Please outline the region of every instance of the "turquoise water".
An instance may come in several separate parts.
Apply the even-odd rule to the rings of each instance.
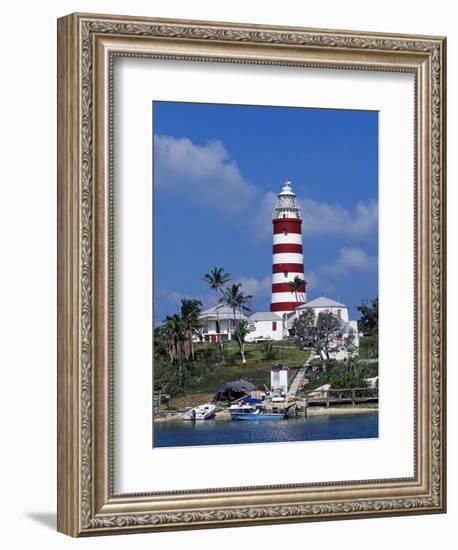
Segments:
[[[191,422],[171,421],[156,423],[153,430],[153,447],[195,446],[229,444],[304,441],[347,439],[374,438],[378,437],[378,416],[377,411],[366,413],[311,416],[304,418],[282,420],[239,422],[228,420],[219,420],[213,419],[195,423]]]

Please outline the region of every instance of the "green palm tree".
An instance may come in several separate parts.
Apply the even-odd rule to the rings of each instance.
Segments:
[[[300,277],[301,276],[296,275],[293,280],[288,282],[289,288],[290,286],[290,292],[294,294],[296,303],[296,308],[299,304],[299,300],[298,295],[301,290],[304,286],[305,284],[305,280]]]
[[[222,355],[222,345],[220,339],[220,325],[219,314],[218,301],[219,294],[223,292],[224,286],[229,282],[231,277],[230,273],[226,273],[222,267],[218,267],[214,266],[210,273],[207,273],[203,276],[203,280],[209,284],[210,288],[215,292],[216,304],[216,315],[217,319],[216,323],[217,339],[217,343],[219,347]]]
[[[180,375],[181,376],[183,344],[186,339],[186,327],[184,322],[180,315],[174,314],[171,316],[167,316],[165,321],[166,329],[170,339],[172,347],[171,354],[173,360],[178,362]]]
[[[186,335],[185,348],[185,353],[188,359],[194,360],[195,356],[194,351],[193,338],[194,334],[198,333],[198,330],[200,326],[200,321],[199,317],[201,312],[202,302],[195,299],[181,299],[181,317],[183,322]]]
[[[154,354],[158,349],[159,353],[161,351],[165,354],[167,354],[172,363],[174,359],[173,354],[173,347],[172,343],[173,339],[171,332],[167,323],[160,326],[155,328],[153,332],[153,344]]]
[[[245,364],[246,362],[243,351],[243,341],[241,337],[239,325],[241,324],[237,320],[237,311],[241,312],[244,311],[251,311],[247,304],[252,297],[251,295],[245,295],[241,289],[241,283],[233,284],[224,290],[223,295],[220,299],[220,303],[226,304],[233,311],[234,333],[239,344],[243,363]]]

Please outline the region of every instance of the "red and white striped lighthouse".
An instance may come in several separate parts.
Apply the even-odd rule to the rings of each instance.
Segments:
[[[291,182],[287,181],[278,195],[273,215],[273,258],[272,281],[272,294],[270,310],[280,315],[294,311],[297,306],[306,302],[305,282],[300,288],[296,296],[292,291],[288,283],[293,281],[297,276],[304,279],[304,269],[301,226],[302,222],[301,212],[297,202],[296,196],[291,187]]]

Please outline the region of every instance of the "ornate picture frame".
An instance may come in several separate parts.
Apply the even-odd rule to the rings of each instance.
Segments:
[[[396,35],[346,31],[88,14],[74,14],[58,19],[58,499],[58,530],[74,537],[135,532],[192,529],[444,512],[446,507],[445,364],[445,66],[446,41],[444,37]],[[415,349],[415,474],[412,478],[311,483],[128,494],[113,493],[113,228],[116,223],[113,213],[112,63],[117,56],[254,64],[413,73],[415,80]]]

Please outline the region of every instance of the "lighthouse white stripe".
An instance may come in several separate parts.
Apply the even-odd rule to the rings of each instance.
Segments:
[[[304,274],[302,273],[289,272],[287,277],[285,277],[284,273],[274,273],[272,276],[272,283],[275,284],[280,283],[284,283],[289,281],[293,281],[296,275],[302,279],[304,278]]]
[[[274,234],[273,237],[273,244],[302,244],[302,236],[303,235],[290,233],[291,234],[286,235],[280,234]]]
[[[272,296],[271,303],[286,302],[294,302],[296,301],[295,296],[295,294],[290,292],[276,292],[272,294]],[[303,302],[304,300],[304,294],[300,293],[299,292],[298,297],[299,302]]]
[[[274,293],[272,294],[271,303],[286,302],[294,302],[295,300],[294,294],[287,292],[280,292],[278,293]]]
[[[295,264],[303,264],[303,254],[295,253],[279,253],[277,254],[273,254],[273,265],[278,264],[292,263]]]

